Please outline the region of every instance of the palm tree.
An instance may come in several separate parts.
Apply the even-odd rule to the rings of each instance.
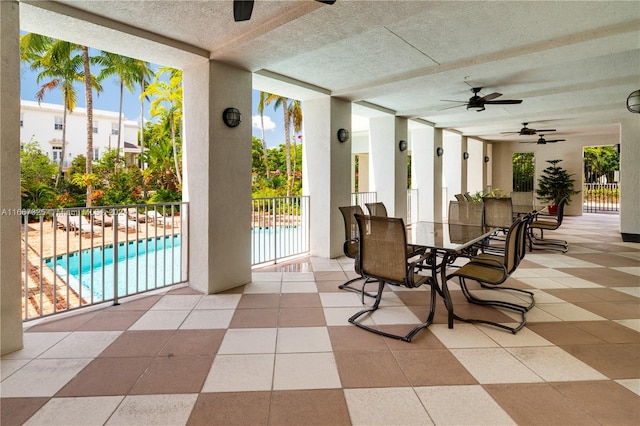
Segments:
[[[178,152],[176,140],[176,130],[180,130],[180,134],[183,134],[181,127],[182,119],[182,71],[168,67],[164,67],[159,69],[152,84],[148,86],[145,94],[153,98],[151,105],[151,115],[155,117],[163,117],[169,126],[171,138],[175,170],[176,176],[180,185],[182,184],[181,176],[178,158]],[[162,79],[166,73],[169,77],[169,82]]]
[[[301,102],[298,100],[293,100],[289,105],[289,111],[290,109],[289,117],[294,127],[294,133],[300,133],[302,126],[302,113]],[[292,166],[292,171],[290,187],[293,188],[293,184],[295,179],[295,168],[297,160],[297,152],[296,138],[293,138],[293,156],[294,158]]]
[[[290,138],[290,128],[291,120],[290,116],[289,99],[285,97],[273,94],[269,94],[265,101],[267,105],[274,103],[274,109],[278,109],[282,105],[284,118],[285,142],[286,168],[287,188],[287,196],[291,196],[291,188],[290,184],[291,178],[291,160],[290,145],[291,147]]]
[[[86,128],[87,130],[87,141],[86,152],[85,173],[88,177],[92,175],[93,142],[93,112],[92,89],[92,82],[93,80],[90,69],[90,61],[89,50],[87,46],[81,46],[82,52],[84,72],[85,91],[87,118]],[[92,202],[92,181],[88,179],[86,189],[86,206],[91,208]]]
[[[97,79],[101,81],[111,76],[118,76],[120,93],[119,104],[119,115],[118,124],[117,145],[116,149],[119,155],[121,146],[122,112],[122,106],[125,86],[132,94],[134,89],[134,85],[140,81],[140,71],[139,60],[108,52],[103,51],[100,55],[94,58],[94,62],[103,67],[100,71]]]
[[[35,95],[39,104],[47,92],[60,87],[63,97],[63,117],[62,140],[61,158],[55,183],[57,189],[61,175],[65,156],[67,111],[72,112],[76,106],[77,94],[73,82],[84,80],[82,54],[77,54],[81,47],[71,43],[32,33],[28,33],[20,38],[20,50],[21,60],[29,63],[32,70],[38,70],[37,82],[46,81]]]
[[[258,106],[258,111],[260,115],[261,127],[261,139],[262,143],[263,159],[265,167],[265,176],[268,180],[270,177],[270,173],[268,159],[268,153],[264,129],[264,110],[266,99],[272,94],[265,92],[260,91],[260,94]]]

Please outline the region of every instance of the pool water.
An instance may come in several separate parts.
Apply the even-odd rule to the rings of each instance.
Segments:
[[[114,264],[114,249],[113,245],[91,249],[57,257],[55,263],[55,272],[60,277],[83,298],[88,301],[98,302],[102,300],[111,300],[114,296],[114,275],[117,269],[118,293],[119,297],[176,283],[181,282],[181,262],[180,235],[118,243],[117,259]],[[53,258],[45,260],[46,265],[54,269]]]

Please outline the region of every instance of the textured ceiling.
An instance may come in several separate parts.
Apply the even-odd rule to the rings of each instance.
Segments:
[[[519,136],[504,137],[500,132],[520,130],[523,121],[535,128],[556,128],[563,138],[618,132],[616,124],[632,114],[625,109],[626,96],[640,88],[640,7],[637,1],[508,1],[362,1],[338,0],[333,6],[311,1],[256,1],[251,21],[233,22],[232,0],[212,1],[43,1],[23,0],[21,11],[22,28],[159,63],[179,67],[206,57],[236,65],[256,73],[256,86],[272,83],[271,92],[280,86],[269,77],[304,83],[306,89],[286,95],[313,96],[310,88],[364,104],[373,104],[402,116],[417,118],[487,140],[518,140]],[[468,100],[472,95],[470,87],[483,87],[482,94],[503,93],[502,99],[523,99],[521,105],[487,105],[485,111],[478,113],[442,100]]]

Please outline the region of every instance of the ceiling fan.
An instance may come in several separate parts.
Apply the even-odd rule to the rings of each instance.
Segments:
[[[557,130],[553,129],[537,129],[529,128],[527,127],[528,123],[524,122],[522,123],[524,127],[518,131],[512,132],[501,132],[501,134],[511,135],[515,134],[523,136],[528,136],[535,135],[539,132],[547,133],[548,132],[553,132]]]
[[[254,4],[254,0],[234,0],[234,19],[236,22],[249,20],[251,17]],[[327,4],[334,4],[337,0],[316,0],[316,1]]]
[[[521,143],[534,143],[542,145],[549,143],[554,143],[558,142],[565,141],[565,139],[552,139],[548,140],[544,138],[544,135],[540,135],[540,138],[536,141],[521,141]]]
[[[479,96],[478,93],[483,89],[480,87],[475,87],[470,90],[473,92],[473,96],[467,101],[447,100],[442,101],[449,102],[457,102],[464,105],[459,105],[449,108],[453,108],[461,106],[466,105],[467,109],[472,109],[478,112],[485,110],[485,105],[490,104],[500,104],[504,105],[511,104],[518,104],[522,103],[522,100],[493,100],[503,95],[500,93],[495,92],[484,96]]]

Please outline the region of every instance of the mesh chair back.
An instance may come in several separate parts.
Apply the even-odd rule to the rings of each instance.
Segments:
[[[374,216],[355,215],[359,230],[360,248],[359,260],[361,273],[366,276],[397,284],[405,284],[407,276],[407,264],[406,233],[404,223],[401,218],[389,218]]]
[[[373,216],[386,217],[388,216],[386,207],[385,207],[384,203],[380,202],[377,202],[373,203],[365,203],[366,207],[369,212],[370,215]]]
[[[486,226],[507,229],[512,225],[513,219],[513,210],[511,198],[494,198],[488,197],[483,199],[484,213],[484,222]]]
[[[564,214],[564,208],[568,201],[568,197],[564,197],[559,203],[558,205],[557,216],[558,228],[562,223],[562,222]]]
[[[463,194],[455,194],[454,196],[458,202],[465,202],[467,201]]]
[[[450,224],[476,225],[481,226],[483,219],[483,204],[474,202],[462,202],[450,201],[449,205],[448,222]]]
[[[358,226],[355,218],[355,214],[363,215],[363,210],[358,204],[353,206],[349,206],[339,207],[339,209],[342,214],[344,221],[345,233],[344,254],[348,257],[355,258],[359,252],[359,239]]]
[[[522,239],[525,235],[521,233],[524,223],[522,218],[517,218],[510,227],[507,233],[505,244],[504,265],[507,271],[507,274],[511,274],[517,267],[521,259],[521,251]]]

